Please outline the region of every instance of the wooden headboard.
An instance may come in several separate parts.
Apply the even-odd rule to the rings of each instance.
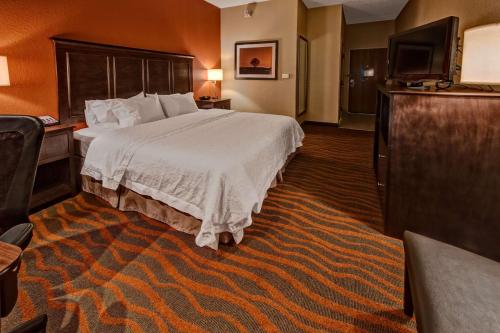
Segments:
[[[123,47],[71,40],[53,37],[55,50],[58,88],[58,97],[59,119],[62,124],[84,122],[84,112],[85,100],[95,99],[126,98],[136,95],[141,92],[162,94],[185,93],[193,91],[193,56],[142,49]]]

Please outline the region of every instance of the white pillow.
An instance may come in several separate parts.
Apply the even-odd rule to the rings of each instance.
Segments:
[[[140,114],[138,108],[135,103],[130,101],[130,100],[124,100],[120,101],[112,108],[112,112],[118,120],[120,128],[131,127],[138,124],[142,122]]]
[[[97,123],[97,119],[95,115],[91,110],[86,107],[84,111],[85,119],[86,123],[88,128],[94,127]]]
[[[85,101],[85,112],[84,110],[87,126],[92,127],[97,124],[108,123],[116,123],[118,126],[118,119],[114,115],[111,110],[113,106],[117,99],[110,99],[106,100],[89,100]]]
[[[138,98],[142,98],[146,97],[144,91],[143,91],[138,94],[127,99],[131,100],[130,99]]]
[[[143,91],[137,95],[126,99],[90,100],[85,101],[86,108],[84,112],[87,125],[90,128],[94,127],[99,124],[107,124],[99,127],[115,128],[124,127],[129,127],[137,124],[159,120],[165,118],[157,95],[151,95],[151,97],[146,97]]]
[[[141,119],[142,123],[152,122],[166,118],[161,106],[159,99],[157,94],[153,95],[148,95],[146,98],[142,93],[142,96],[138,95],[131,98],[127,100],[127,104],[133,104],[137,109]]]
[[[168,117],[173,117],[178,116],[183,114],[192,113],[198,111],[198,108],[194,99],[194,95],[191,91],[190,93],[184,94],[162,95],[158,95],[161,105],[164,111]]]

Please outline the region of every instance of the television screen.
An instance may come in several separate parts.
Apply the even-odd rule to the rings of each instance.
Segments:
[[[458,18],[454,17],[451,17],[402,33],[392,36],[389,43],[388,78],[393,79],[399,79],[404,81],[433,80],[452,80],[455,68],[455,59],[457,40]]]

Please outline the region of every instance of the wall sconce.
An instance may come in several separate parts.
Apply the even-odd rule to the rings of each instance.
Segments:
[[[500,60],[499,56],[500,52],[500,24],[490,24],[469,29],[464,32],[464,42],[462,66],[461,81],[463,83],[483,85],[496,85],[500,84]]]
[[[221,69],[209,69],[208,72],[208,80],[213,82],[214,90],[214,96],[211,96],[215,99],[219,98],[215,95],[216,93],[216,82],[219,81],[223,81],[223,70]]]
[[[0,86],[10,86],[10,79],[9,75],[7,57],[5,56],[0,56]]]

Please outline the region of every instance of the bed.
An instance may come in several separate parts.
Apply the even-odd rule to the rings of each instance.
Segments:
[[[220,241],[227,242],[231,238],[237,243],[242,241],[245,228],[252,224],[252,213],[259,213],[268,190],[280,181],[285,168],[302,144],[304,134],[295,119],[283,116],[235,112],[230,110],[211,109],[191,113],[123,128],[105,129],[85,128],[75,132],[75,145],[79,161],[78,166],[83,190],[98,196],[120,210],[136,211],[168,224],[180,231],[195,235],[197,246],[217,249]],[[133,49],[56,39],[55,44],[58,74],[60,119],[65,123],[83,120],[84,101],[90,99],[116,97],[127,98],[139,92],[169,94],[192,91],[192,57],[148,50]],[[96,96],[96,82],[103,88],[100,96]]]

